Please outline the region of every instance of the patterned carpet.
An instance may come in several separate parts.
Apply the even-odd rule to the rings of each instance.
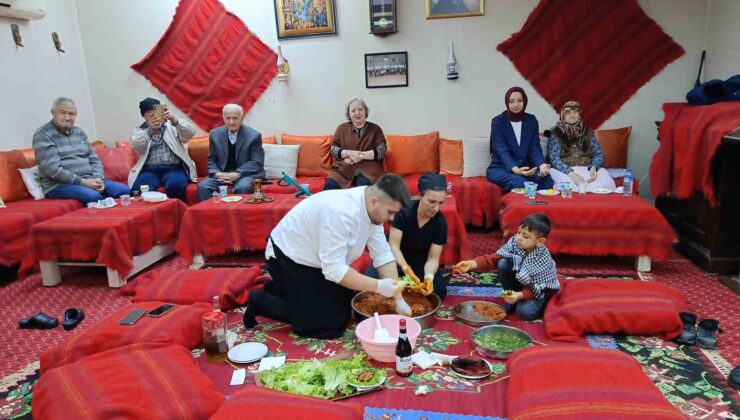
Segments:
[[[634,270],[633,259],[556,256],[559,272],[567,277],[593,276],[638,279],[664,282],[686,292],[690,310],[698,314],[699,318],[717,318],[725,333],[719,335],[719,351],[703,351],[694,346],[679,346],[649,337],[589,337],[589,345],[616,348],[636,356],[661,391],[689,418],[737,418],[740,393],[726,387],[726,376],[731,368],[740,363],[740,346],[735,345],[740,337],[740,321],[735,308],[740,307],[740,298],[718,282],[716,277],[707,275],[679,254],[674,254],[668,262],[653,262],[653,271],[648,274],[639,274]],[[37,380],[38,355],[43,350],[59,344],[70,335],[77,334],[129,301],[107,287],[104,270],[93,268],[69,268],[64,272],[62,285],[52,288],[42,287],[39,274],[0,284],[0,299],[7,314],[0,326],[0,418],[28,414],[33,383]],[[80,307],[86,311],[87,318],[78,328],[70,332],[58,328],[51,330],[19,330],[16,321],[40,310],[61,320],[65,308]],[[501,242],[500,232],[471,232],[469,236],[474,255],[493,252]],[[209,260],[209,265],[233,265],[262,259],[258,253],[233,255]],[[187,268],[185,262],[177,255],[156,264],[155,268],[163,272]],[[482,289],[495,289],[489,278],[476,278],[476,285]],[[367,411],[368,418],[373,418],[377,412]]]

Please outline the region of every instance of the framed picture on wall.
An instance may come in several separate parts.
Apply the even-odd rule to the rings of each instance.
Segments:
[[[377,53],[365,54],[365,74],[366,88],[408,87],[408,57],[407,52],[388,52],[386,53]]]
[[[333,35],[337,34],[336,27],[335,0],[273,0],[275,4],[275,18],[276,22],[278,39],[285,39],[322,36]]]
[[[474,16],[480,16],[484,15],[484,4],[485,0],[424,0],[426,7],[426,19],[445,18],[463,17]]]

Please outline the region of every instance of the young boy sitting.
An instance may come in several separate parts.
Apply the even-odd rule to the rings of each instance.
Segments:
[[[524,219],[518,229],[517,234],[512,237],[494,254],[481,256],[471,260],[462,261],[455,265],[454,269],[462,274],[471,270],[484,271],[492,271],[496,266],[498,276],[504,289],[503,297],[507,304],[505,308],[508,312],[515,307],[518,315],[522,320],[531,321],[542,317],[548,299],[553,295],[559,292],[560,286],[556,276],[556,265],[545,244],[547,235],[551,232],[551,223],[546,215],[539,213],[533,213]]]

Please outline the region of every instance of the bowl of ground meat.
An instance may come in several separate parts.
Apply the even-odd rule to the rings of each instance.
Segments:
[[[428,328],[432,326],[436,323],[436,314],[441,306],[441,300],[436,294],[432,294],[425,296],[419,293],[406,288],[403,293],[404,299],[412,310],[412,318],[416,320],[421,325],[422,329]],[[360,292],[354,296],[351,302],[354,316],[358,322],[372,316],[375,311],[381,314],[396,314],[395,305],[394,300],[373,292]]]
[[[458,320],[470,326],[478,327],[488,325],[499,324],[507,315],[502,306],[491,302],[483,301],[467,301],[456,305],[453,309],[453,313]]]

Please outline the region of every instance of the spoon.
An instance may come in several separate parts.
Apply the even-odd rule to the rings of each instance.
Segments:
[[[375,312],[374,315],[376,326],[374,338],[374,341],[381,343],[391,343],[395,341],[390,335],[388,330],[382,326],[378,312]]]

